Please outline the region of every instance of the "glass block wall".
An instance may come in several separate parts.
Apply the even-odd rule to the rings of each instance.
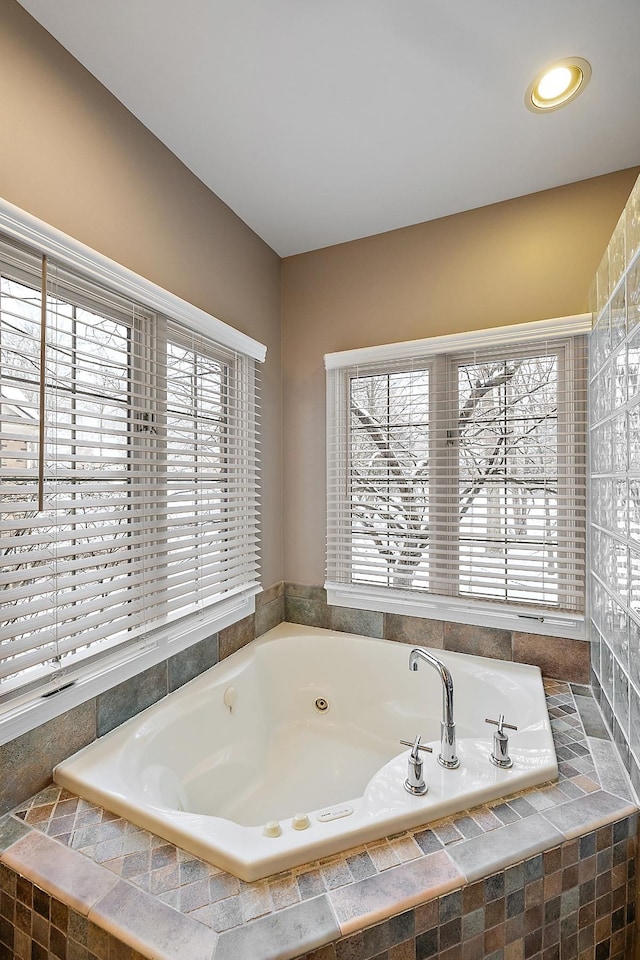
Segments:
[[[593,687],[636,789],[640,794],[640,177],[617,225],[598,270],[592,294],[594,326],[590,339],[590,448],[591,468],[590,505],[591,571],[590,575],[591,661]]]

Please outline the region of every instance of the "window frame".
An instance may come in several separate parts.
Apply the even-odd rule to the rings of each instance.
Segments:
[[[175,619],[157,627],[133,644],[128,641],[116,647],[105,656],[75,670],[73,684],[56,692],[54,697],[43,695],[44,686],[32,691],[28,686],[20,694],[0,705],[0,744],[6,743],[152,666],[165,660],[254,612],[256,594],[262,589],[258,582],[234,592],[186,619]],[[45,255],[74,274],[140,304],[145,314],[159,314],[195,335],[258,363],[264,362],[267,348],[252,338],[77,241],[0,198],[0,234],[19,245]],[[253,396],[257,384],[242,382],[242,388]],[[248,444],[248,438],[242,434],[238,442]]]
[[[340,494],[333,496],[333,490],[348,487],[348,437],[349,369],[359,366],[382,369],[392,361],[432,363],[432,382],[443,375],[436,357],[458,365],[464,356],[489,350],[513,349],[525,353],[529,347],[541,341],[570,341],[573,337],[585,335],[591,330],[591,314],[539,321],[421,340],[346,351],[326,355],[327,387],[327,542],[338,536],[341,523],[343,536],[346,522],[344,511],[348,495],[339,506]],[[587,610],[580,614],[546,609],[524,608],[519,604],[363,584],[339,582],[328,572],[325,585],[329,604],[544,635],[586,639]],[[442,419],[433,430],[434,442],[444,442],[436,435],[447,427]]]

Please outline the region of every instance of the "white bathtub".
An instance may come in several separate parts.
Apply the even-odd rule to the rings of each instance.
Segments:
[[[56,767],[55,782],[155,833],[198,856],[248,881],[407,829],[557,777],[557,765],[539,668],[441,651],[431,651],[447,665],[453,677],[460,768],[450,771],[437,764],[443,689],[437,672],[422,662],[417,672],[408,671],[408,645],[291,624],[281,625]],[[423,796],[411,796],[404,788],[409,750],[399,740],[413,740],[417,733],[435,752],[423,755],[428,792]],[[511,769],[499,769],[490,762],[493,728],[484,722],[500,712],[519,730],[510,733]],[[278,823],[280,835],[265,836],[265,824]],[[292,820],[302,813],[304,829],[295,829]]]

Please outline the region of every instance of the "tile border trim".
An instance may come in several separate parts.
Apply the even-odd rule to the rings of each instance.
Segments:
[[[128,889],[131,897],[144,908],[149,929],[166,930],[169,910],[182,931],[181,941],[192,935],[199,951],[189,954],[196,960],[229,960],[228,945],[233,944],[236,951],[241,951],[243,942],[252,949],[274,925],[279,918],[286,918],[292,942],[279,942],[277,956],[281,960],[292,960],[307,951],[321,947],[451,892],[567,843],[602,826],[626,820],[637,824],[638,807],[601,790],[596,804],[601,813],[592,820],[582,819],[579,831],[572,826],[565,832],[548,825],[553,833],[545,832],[539,843],[512,850],[489,867],[479,871],[472,864],[466,868],[454,848],[427,855],[419,860],[404,863],[339,889],[313,897],[219,934],[206,926],[169,906],[76,851],[25,825],[11,813],[0,820],[0,836],[12,840],[0,854],[0,862],[50,895],[64,901],[134,950],[165,960],[176,960],[165,950],[166,942],[144,941],[132,924],[105,922],[105,916],[114,914],[109,905],[116,889]],[[42,867],[40,856],[43,852],[50,856],[55,867],[60,865],[60,856],[66,855],[66,885],[52,879]],[[91,903],[87,901],[86,886],[74,887],[74,866],[78,876],[86,876],[89,867],[100,891]],[[308,930],[309,903],[322,919],[323,933],[309,931],[307,938],[301,933]],[[597,793],[569,802],[579,821],[581,808],[584,815]],[[523,823],[519,822],[498,828],[510,833]],[[210,953],[205,956],[202,945],[210,945]]]

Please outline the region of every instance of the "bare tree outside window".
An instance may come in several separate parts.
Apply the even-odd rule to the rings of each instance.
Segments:
[[[458,435],[461,593],[521,602],[540,599],[540,590],[531,588],[531,572],[544,573],[544,602],[558,603],[558,439],[557,434],[558,400],[557,358],[553,356],[534,356],[520,359],[460,365],[458,369],[459,395]]]
[[[361,372],[349,375],[349,482],[353,582],[523,604],[543,604],[557,608],[572,607],[563,585],[568,566],[567,529],[570,524],[562,503],[567,485],[565,428],[559,426],[566,397],[556,350],[493,357],[436,357],[418,368]]]
[[[428,584],[429,518],[429,369],[388,373],[351,379],[351,480],[352,534],[361,560],[354,574],[354,580],[403,588]]]

